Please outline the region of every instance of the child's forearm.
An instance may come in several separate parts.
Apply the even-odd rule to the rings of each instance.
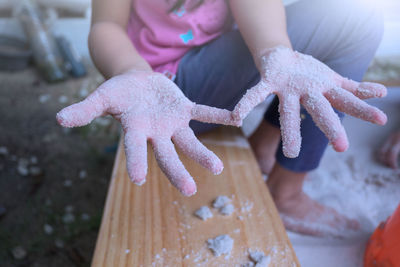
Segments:
[[[92,0],[92,17],[91,30],[89,36],[89,49],[93,60],[97,68],[107,79],[123,73],[131,69],[151,70],[150,65],[139,55],[128,36],[126,32],[126,27],[128,23],[132,6],[132,0],[126,0],[110,1],[108,0]]]
[[[241,33],[245,40],[257,64],[259,54],[262,53],[265,49],[274,47],[279,45],[283,45],[291,48],[291,44],[286,29],[286,19],[284,7],[281,0],[230,0],[230,5],[233,15]]]
[[[151,70],[150,66],[139,54],[128,37],[124,29],[119,25],[113,22],[101,21],[93,24],[89,35],[89,47],[92,58],[99,71],[107,78],[109,78],[123,73],[131,69]]]

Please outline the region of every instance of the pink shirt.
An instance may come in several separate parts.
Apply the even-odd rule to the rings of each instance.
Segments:
[[[133,0],[131,16],[129,22],[127,32],[135,47],[142,56],[147,60],[154,70],[166,74],[172,78],[175,74],[178,68],[179,61],[191,48],[202,45],[214,39],[232,27],[228,5],[225,0],[205,0],[201,6],[191,11],[186,10],[190,8],[191,0],[187,0],[185,6],[172,12],[168,12],[176,0]]]

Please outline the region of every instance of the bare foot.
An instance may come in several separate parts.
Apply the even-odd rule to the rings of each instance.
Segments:
[[[350,219],[340,214],[334,209],[324,206],[313,200],[303,192],[289,200],[284,201],[281,203],[275,201],[286,229],[303,234],[317,236],[329,236],[344,237],[349,230],[358,230],[360,227],[358,221]]]
[[[273,169],[267,183],[278,210],[280,212],[281,218],[287,230],[303,234],[317,236],[326,236],[345,237],[348,232],[357,230],[361,227],[358,221],[350,219],[339,213],[333,209],[322,205],[312,199],[301,190],[306,173],[295,173],[284,169],[276,164]]]
[[[249,142],[258,162],[262,172],[263,173],[268,175],[271,171],[275,163],[275,154],[279,144],[280,140],[280,130],[272,125],[268,123],[263,120],[260,125],[257,129],[249,138]]]

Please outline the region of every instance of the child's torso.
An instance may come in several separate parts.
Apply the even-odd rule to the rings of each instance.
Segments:
[[[206,0],[198,7],[193,10],[188,10],[194,4],[193,0],[187,0],[185,5],[177,10],[169,12],[175,2],[174,0],[133,0],[132,5],[132,10],[128,28],[128,35],[139,52],[150,64],[156,71],[165,72],[176,73],[177,68],[179,61],[188,50],[193,47],[202,45],[221,35],[225,31],[231,28],[231,21],[229,9],[225,0]]]

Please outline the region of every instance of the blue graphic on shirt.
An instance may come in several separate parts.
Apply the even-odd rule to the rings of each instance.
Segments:
[[[190,41],[194,39],[193,33],[191,29],[187,32],[188,33],[182,34],[179,35],[182,40],[185,43],[183,44],[187,44]]]
[[[179,9],[173,11],[173,13],[179,17],[182,17],[186,12],[185,8],[184,7],[180,7]]]
[[[165,70],[163,73],[164,75],[172,81],[174,81],[176,77],[177,76],[168,70]]]

